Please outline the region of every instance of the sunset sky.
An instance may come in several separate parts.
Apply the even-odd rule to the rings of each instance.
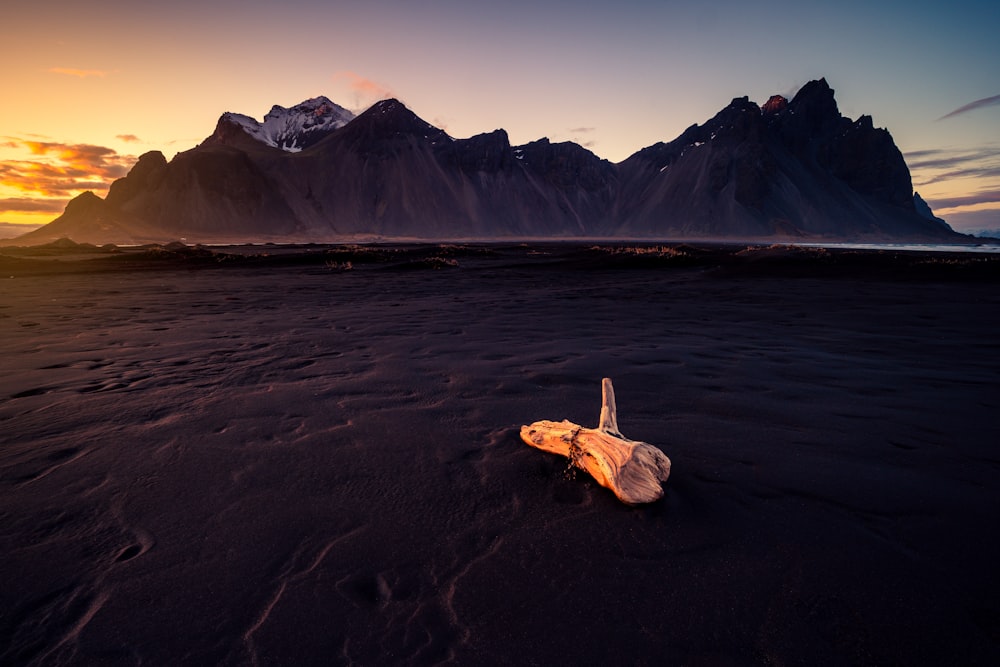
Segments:
[[[853,118],[865,113],[891,132],[911,168],[915,187],[956,230],[1000,229],[1000,3],[995,1],[938,3],[784,0],[759,2],[640,0],[378,0],[338,1],[180,0],[161,4],[143,0],[49,1],[8,0],[0,18],[0,222],[38,225],[57,217],[70,197],[91,189],[103,197],[110,182],[126,173],[139,154],[160,149],[169,159],[210,135],[220,114],[231,110],[261,119],[274,103],[287,107],[319,94],[357,112],[384,97],[397,97],[422,118],[460,139],[504,127],[515,145],[541,138],[576,141],[614,163],[655,142],[672,140],[691,124],[705,122],[734,97],[746,95],[760,104],[776,92],[790,97],[804,82],[824,76],[835,91],[842,114]]]

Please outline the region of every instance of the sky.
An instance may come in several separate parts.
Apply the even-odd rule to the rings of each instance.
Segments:
[[[37,226],[58,217],[69,199],[89,189],[104,197],[112,180],[124,176],[140,154],[156,149],[170,158],[209,137],[223,111],[241,112],[261,120],[274,104],[288,107],[321,94],[356,113],[385,97],[395,97],[424,119],[460,139],[503,127],[515,145],[546,137],[553,141],[575,141],[614,163],[657,141],[671,141],[690,125],[705,122],[734,98],[745,96],[760,104],[773,94],[792,95],[804,82],[824,77],[835,91],[841,113],[853,119],[865,114],[890,132],[910,167],[915,189],[958,231],[1000,228],[1000,4],[994,0],[938,3],[783,0],[758,1],[690,0],[327,0],[174,0],[170,3],[141,0],[5,0],[0,25],[0,223]]]

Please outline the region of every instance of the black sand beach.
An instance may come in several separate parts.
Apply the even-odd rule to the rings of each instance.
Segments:
[[[306,248],[4,249],[0,261],[0,660],[4,665],[572,665],[1000,665],[1000,260],[997,256],[726,247],[632,248],[549,245]],[[614,379],[622,432],[660,447],[674,462],[662,501],[630,508],[560,459],[528,447],[517,436],[520,426],[543,418],[597,424],[602,376]]]

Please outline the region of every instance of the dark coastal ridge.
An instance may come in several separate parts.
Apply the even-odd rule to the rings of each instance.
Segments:
[[[693,125],[672,141],[656,143],[613,165],[577,144],[544,139],[513,147],[503,129],[459,140],[419,118],[396,99],[379,102],[357,117],[323,97],[286,109],[275,106],[262,123],[240,114],[224,113],[212,134],[198,146],[167,161],[159,151],[144,154],[126,177],[115,182],[104,200],[89,192],[75,198],[56,221],[6,244],[41,244],[64,238],[93,244],[296,242],[339,242],[360,238],[450,240],[621,238],[826,242],[836,241],[967,243],[973,239],[956,233],[913,192],[909,169],[887,130],[875,127],[869,115],[853,120],[841,116],[831,88],[823,78],[804,85],[790,101],[777,94],[760,106],[745,97],[735,99],[706,123]]]

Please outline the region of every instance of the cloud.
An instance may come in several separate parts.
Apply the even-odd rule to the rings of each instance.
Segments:
[[[952,152],[939,149],[927,149],[925,150],[917,150],[904,153],[904,156],[908,162],[913,159],[935,156]]]
[[[108,75],[108,71],[98,70],[93,70],[70,68],[54,67],[56,68],[49,68],[47,71],[51,73],[66,75],[80,78],[97,77],[104,77]]]
[[[776,81],[774,86],[770,89],[776,91],[767,94],[766,97],[773,95],[779,95],[787,100],[791,101],[805,85],[813,79],[807,78],[795,81],[789,84],[784,81]]]
[[[905,153],[904,157],[910,169],[945,168],[952,168],[958,165],[967,163],[971,160],[976,160],[976,157],[968,153],[955,153],[954,151],[936,150],[924,150]]]
[[[957,169],[939,174],[933,175],[925,175],[915,171],[910,173],[914,186],[918,186],[922,187],[927,185],[959,179],[976,178],[987,179],[1000,178],[1000,166],[986,167],[975,167]]]
[[[57,215],[63,211],[69,199],[87,190],[103,195],[108,189],[112,181],[125,175],[137,159],[133,156],[119,154],[114,149],[98,145],[69,143],[7,136],[1,137],[6,147],[20,153],[16,159],[0,160],[0,220],[6,215],[11,215],[14,219],[37,215]]]
[[[136,135],[132,134],[121,134],[116,136],[116,138],[124,142],[129,143],[137,143],[141,141]]]
[[[951,197],[945,197],[929,199],[927,201],[935,210],[940,209],[946,209],[994,204],[1000,207],[1000,189],[991,189],[989,190],[984,190],[969,194]]]
[[[114,179],[125,176],[135,159],[129,156],[120,156],[113,148],[86,144],[69,144],[57,142],[23,141],[23,145],[35,155],[46,156],[55,155],[57,168],[65,168],[68,173]]]
[[[113,180],[125,176],[136,160],[134,156],[118,154],[114,149],[102,146],[21,139],[6,137],[19,148],[28,152],[33,159],[14,159],[0,161],[0,182],[6,189],[29,193],[36,193],[45,197],[65,197],[87,190],[106,191]]]
[[[355,95],[355,108],[396,96],[389,87],[351,71],[342,70],[333,74],[334,81],[344,81]]]
[[[35,198],[22,197],[24,198],[0,198],[0,211],[11,212],[23,212],[62,213],[68,201],[67,199]]]
[[[925,150],[908,152],[904,156],[916,184],[922,185],[960,178],[993,178],[1000,177],[1000,146],[989,145],[973,150],[949,150],[945,149]]]
[[[929,177],[914,177],[915,184],[923,185],[957,179],[964,178],[1000,178],[1000,165],[994,165],[990,166],[972,166],[951,171]]]
[[[578,137],[582,135],[592,136],[597,131],[595,127],[576,127],[568,130],[571,135],[576,135],[573,140],[576,143],[587,149],[593,149],[598,143],[596,139],[591,138],[585,141]]]
[[[991,106],[1000,105],[1000,95],[993,96],[977,100],[962,106],[937,119],[939,121],[954,117],[971,111],[979,108]]]

